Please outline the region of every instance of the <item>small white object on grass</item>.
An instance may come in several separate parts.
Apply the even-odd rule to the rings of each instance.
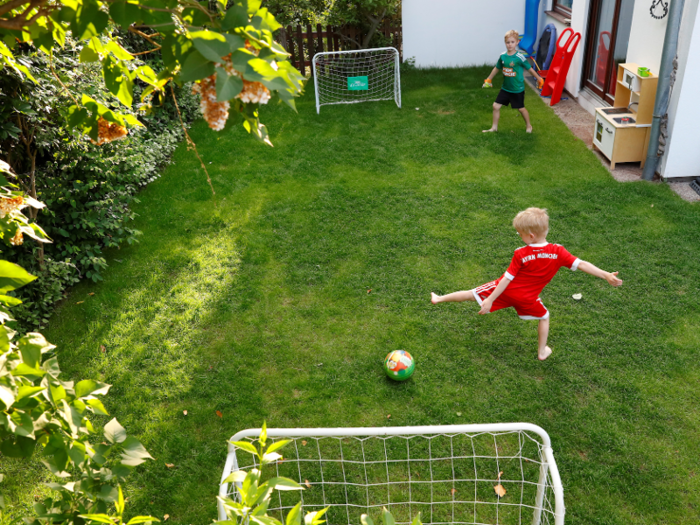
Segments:
[[[572,294],[572,298],[576,300],[581,300],[582,298],[582,293]]]
[[[418,111],[420,109],[418,108],[414,108]]]

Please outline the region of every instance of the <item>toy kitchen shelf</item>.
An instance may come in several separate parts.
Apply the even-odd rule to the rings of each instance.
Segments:
[[[643,168],[647,149],[658,80],[657,76],[650,73],[646,78],[638,74],[638,65],[633,63],[619,64],[613,107],[596,108],[593,144],[611,163],[612,170],[618,162],[640,162]]]

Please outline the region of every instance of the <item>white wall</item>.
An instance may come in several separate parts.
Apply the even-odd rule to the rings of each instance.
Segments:
[[[700,176],[700,104],[698,97],[700,82],[700,70],[697,66],[700,60],[700,9],[698,9],[698,0],[686,0],[678,43],[678,71],[672,94],[668,112],[669,116],[667,147],[659,171],[665,179]]]
[[[660,20],[652,18],[650,14],[651,0],[649,1],[636,1],[635,4],[627,56],[627,62],[650,68],[651,72],[658,76],[668,16]],[[669,4],[675,0],[669,0]]]
[[[417,67],[450,67],[495,64],[500,54],[505,51],[504,36],[508,30],[514,29],[522,34],[524,30],[525,16],[525,0],[519,0],[402,0],[403,59],[415,57]]]
[[[579,95],[583,65],[584,52],[586,43],[587,21],[590,8],[589,0],[574,0],[572,5],[571,26],[572,30],[581,34],[581,39],[572,60],[565,84],[565,89],[576,98]]]

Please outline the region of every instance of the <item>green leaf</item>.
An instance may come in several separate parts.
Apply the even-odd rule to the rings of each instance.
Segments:
[[[182,82],[189,82],[199,80],[213,74],[215,69],[214,64],[206,59],[198,50],[191,50],[183,64],[179,76],[179,80]]]
[[[105,49],[113,54],[117,59],[122,60],[128,61],[133,59],[134,57],[117,42],[113,40],[111,40],[105,45]]]
[[[102,485],[99,493],[96,497],[99,499],[109,503],[114,503],[118,501],[119,493],[117,488],[109,485]]]
[[[301,502],[299,502],[291,509],[287,515],[285,522],[285,525],[301,525]]]
[[[75,386],[75,393],[77,398],[81,398],[91,394],[96,395],[103,394],[107,394],[111,386],[105,383],[97,382],[93,380],[84,380],[79,382]]]
[[[0,294],[5,294],[9,291],[17,289],[36,279],[36,277],[25,271],[22,267],[4,260],[0,260]]]
[[[182,12],[182,18],[186,24],[190,26],[197,27],[202,26],[210,22],[210,18],[203,12],[199,9],[191,7],[185,7]]]
[[[104,435],[109,443],[120,443],[124,442],[127,438],[127,434],[125,430],[118,422],[116,418],[114,418],[104,426]]]
[[[298,490],[303,490],[303,487],[291,479],[282,477],[279,477],[271,479],[267,482],[269,486],[277,490],[283,491]]]
[[[17,401],[28,397],[32,397],[41,392],[45,390],[45,387],[41,386],[20,386],[18,390]]]
[[[144,523],[156,522],[160,522],[160,520],[154,517],[150,516],[136,516],[128,521],[126,525],[136,525]],[[222,522],[217,522],[220,523]]]
[[[216,80],[217,101],[221,102],[233,99],[237,95],[241,92],[243,85],[242,79],[236,76],[230,75],[226,72],[226,70],[220,67],[216,67],[216,71],[217,75]]]
[[[362,514],[361,517],[361,525],[374,525],[374,522],[370,516],[366,514]]]
[[[128,466],[136,466],[144,462],[148,459],[153,459],[140,442],[135,437],[129,437],[123,443],[125,451],[122,455],[122,463]]]
[[[31,332],[19,339],[17,346],[22,356],[24,362],[32,368],[37,368],[41,362],[41,355],[46,352],[55,348],[55,345],[48,343],[42,334]]]
[[[141,19],[141,13],[138,5],[127,2],[123,0],[119,0],[110,4],[109,9],[110,14],[113,20],[125,30],[133,23]]]
[[[230,443],[239,448],[250,453],[255,454],[257,455],[258,453],[257,449],[250,442],[244,441],[237,441],[235,442],[231,441]]]
[[[87,514],[83,515],[78,516],[87,520],[94,521],[107,524],[112,525],[116,522],[116,518],[113,518],[105,514]]]
[[[25,377],[29,378],[36,377],[36,378],[43,377],[45,374],[44,370],[37,368],[33,368],[28,365],[24,363],[20,363],[22,364],[17,365],[12,372],[12,375],[20,377]]]
[[[262,460],[263,464],[268,464],[276,461],[283,457],[280,454],[273,452],[271,453],[265,453],[263,456]]]
[[[0,443],[0,451],[4,456],[19,458],[31,456],[36,446],[36,441],[30,438],[21,436],[14,436],[14,439],[6,439]]]
[[[21,300],[15,297],[4,295],[0,295],[0,303],[4,304],[7,306],[16,306],[23,303]]]
[[[81,63],[87,63],[99,61],[100,57],[92,48],[87,45],[83,47],[79,56]]]
[[[0,400],[4,404],[6,409],[9,409],[14,403],[16,399],[14,391],[8,387],[4,385],[0,385]]]
[[[268,447],[267,446],[266,453],[271,453],[276,451],[282,448],[291,442],[293,440],[287,439],[283,439],[285,440],[280,440],[275,442]]]
[[[320,518],[329,510],[329,506],[325,508],[315,512],[311,512],[306,514],[304,518],[305,525],[319,525],[326,522]]]
[[[224,18],[221,24],[222,29],[229,31],[228,30],[239,27],[247,27],[249,20],[247,9],[243,6],[235,4],[228,9]]]
[[[87,404],[92,408],[94,413],[101,415],[108,416],[109,414],[103,404],[99,399],[93,398],[87,400]]]
[[[255,27],[259,25],[259,29],[266,29],[272,32],[274,32],[282,26],[275,18],[273,14],[269,12],[267,8],[263,8],[258,10],[253,19],[252,22]]]
[[[205,58],[214,62],[221,62],[221,57],[230,53],[229,45],[224,35],[213,31],[198,31],[190,33],[194,46]]]
[[[82,40],[99,35],[107,26],[109,22],[109,15],[101,10],[96,0],[82,0],[82,2],[78,3],[74,18],[71,23],[71,28],[75,37]]]
[[[244,481],[247,475],[245,471],[239,470],[234,472],[233,472],[222,481],[222,484],[229,483],[240,483]]]
[[[244,0],[241,2],[243,5],[247,5],[247,12],[251,15],[255,14],[260,8],[262,1],[263,0]]]
[[[395,525],[395,520],[392,514],[388,510],[386,507],[383,507],[382,512],[382,514],[384,525]]]
[[[422,520],[421,522],[420,515],[421,513],[419,512],[415,517],[413,520],[411,525],[422,525]]]

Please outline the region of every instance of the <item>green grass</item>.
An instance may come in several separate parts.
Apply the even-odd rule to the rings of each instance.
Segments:
[[[69,378],[96,378],[114,385],[104,404],[157,458],[136,470],[127,487],[131,513],[170,514],[170,523],[205,524],[215,518],[215,498],[229,437],[238,430],[266,423],[282,427],[411,425],[526,421],[540,425],[550,434],[566,493],[567,523],[626,524],[697,523],[700,518],[699,436],[700,348],[700,207],[682,201],[665,185],[615,182],[596,158],[529,89],[525,100],[536,132],[528,136],[518,112],[503,108],[499,134],[486,134],[496,91],[479,88],[488,70],[484,69],[420,71],[403,74],[403,110],[390,102],[326,107],[316,116],[312,88],[299,105],[299,115],[277,105],[261,110],[275,147],[256,144],[240,127],[216,134],[199,121],[191,131],[212,176],[217,195],[216,207],[195,156],[182,144],[162,177],[141,194],[136,227],[143,232],[140,244],[112,251],[104,283],[78,285],[54,316],[45,336],[59,347],[61,367]],[[541,295],[551,314],[551,358],[542,364],[536,360],[536,323],[520,321],[512,309],[478,317],[475,303],[431,306],[428,294],[471,288],[501,275],[520,241],[510,224],[516,212],[529,206],[547,207],[551,218],[549,241],[564,244],[573,254],[620,275],[626,282],[618,290],[582,272],[561,271]],[[8,491],[16,512],[32,504],[46,475],[37,461],[18,464],[2,460]],[[407,348],[417,358],[417,374],[403,385],[384,378],[381,364],[388,350]]]

